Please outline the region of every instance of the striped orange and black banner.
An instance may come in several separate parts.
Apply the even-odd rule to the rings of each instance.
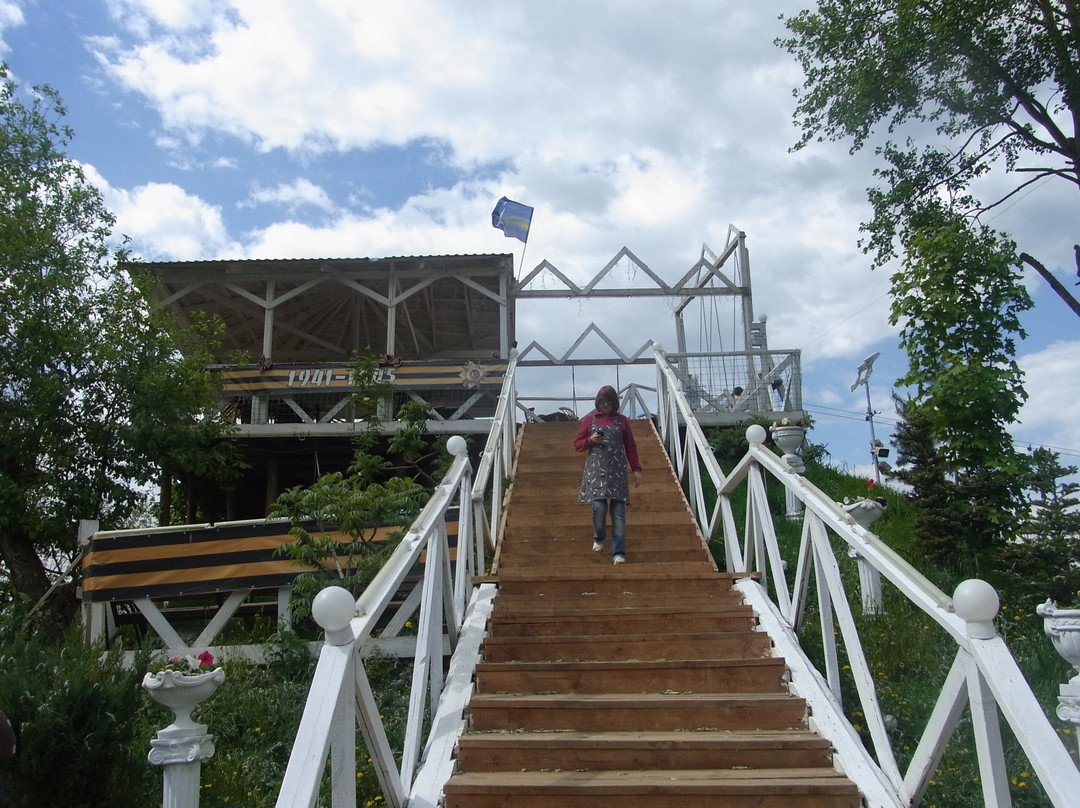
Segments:
[[[260,522],[227,523],[206,527],[159,528],[145,531],[120,531],[99,533],[92,536],[90,549],[83,561],[83,600],[89,602],[113,602],[140,598],[163,599],[228,592],[246,588],[275,588],[288,585],[299,575],[314,569],[275,554],[280,546],[293,540],[288,520]],[[447,530],[452,561],[456,558],[457,511],[448,512]],[[389,534],[402,528],[380,527],[373,541],[384,543]],[[345,535],[333,533],[342,541],[349,541]]]

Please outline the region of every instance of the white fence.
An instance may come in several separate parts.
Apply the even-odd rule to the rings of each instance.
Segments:
[[[838,765],[858,784],[869,806],[911,806],[919,803],[966,708],[974,733],[984,805],[1000,808],[1011,805],[998,712],[1011,729],[1054,807],[1076,806],[1080,788],[1080,774],[992,622],[998,611],[997,594],[983,581],[964,581],[950,599],[857,521],[853,516],[788,467],[786,463],[763,445],[767,433],[760,425],[748,428],[749,451],[727,476],[721,470],[686,402],[673,369],[659,349],[656,353],[659,427],[676,471],[688,489],[688,498],[706,536],[723,535],[727,571],[747,574],[736,583],[789,665],[792,690],[807,699],[812,726],[834,744]],[[953,663],[905,772],[900,770],[852,607],[844,582],[834,543],[891,584],[952,640]],[[803,522],[797,552],[784,559],[766,495],[766,480],[783,485],[788,499],[797,501]],[[797,632],[812,594],[821,620],[824,672],[813,667],[800,645]],[[872,748],[868,749],[842,710],[841,664],[849,667]],[[744,521],[738,526],[732,497],[741,487],[745,489]],[[717,493],[715,505],[708,507],[708,487]]]
[[[451,772],[453,746],[464,727],[463,710],[471,691],[471,678],[494,592],[493,584],[474,585],[473,577],[484,572],[485,544],[493,546],[501,516],[504,476],[511,468],[515,443],[515,407],[514,376],[516,357],[511,358],[478,472],[474,481],[464,438],[454,437],[447,443],[455,458],[451,468],[393,555],[357,601],[342,588],[331,587],[318,593],[312,614],[327,633],[277,802],[278,808],[298,808],[315,806],[329,756],[333,808],[356,806],[356,731],[358,724],[377,773],[386,805],[396,808],[437,805],[441,789]],[[418,608],[418,626],[411,693],[403,748],[398,752],[392,749],[363,666],[361,650],[405,578],[426,550]],[[447,508],[459,506],[457,564],[451,564],[445,520]],[[451,649],[454,653],[450,671],[443,679],[443,655]],[[423,734],[428,703],[434,712],[426,738]]]

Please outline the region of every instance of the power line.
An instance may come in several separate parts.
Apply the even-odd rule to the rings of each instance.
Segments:
[[[804,402],[804,408],[811,412],[815,418],[826,417],[838,420],[847,420],[859,422],[865,421],[865,413],[858,411],[847,410]],[[1022,447],[1043,448],[1063,456],[1080,458],[1080,449],[1058,446],[1039,441],[1013,436],[1012,439],[1014,446]],[[875,417],[881,422],[894,427],[899,425],[903,420],[898,417],[881,417],[881,413],[876,413]]]

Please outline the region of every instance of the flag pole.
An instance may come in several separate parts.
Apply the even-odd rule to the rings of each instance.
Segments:
[[[523,276],[524,264],[524,258],[527,247],[527,235],[526,239],[523,243],[523,247],[520,260],[520,267],[522,271]]]

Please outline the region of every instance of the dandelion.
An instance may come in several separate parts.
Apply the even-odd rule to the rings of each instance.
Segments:
[[[413,625],[412,621],[406,621],[405,626],[406,628],[410,629],[414,626]]]

